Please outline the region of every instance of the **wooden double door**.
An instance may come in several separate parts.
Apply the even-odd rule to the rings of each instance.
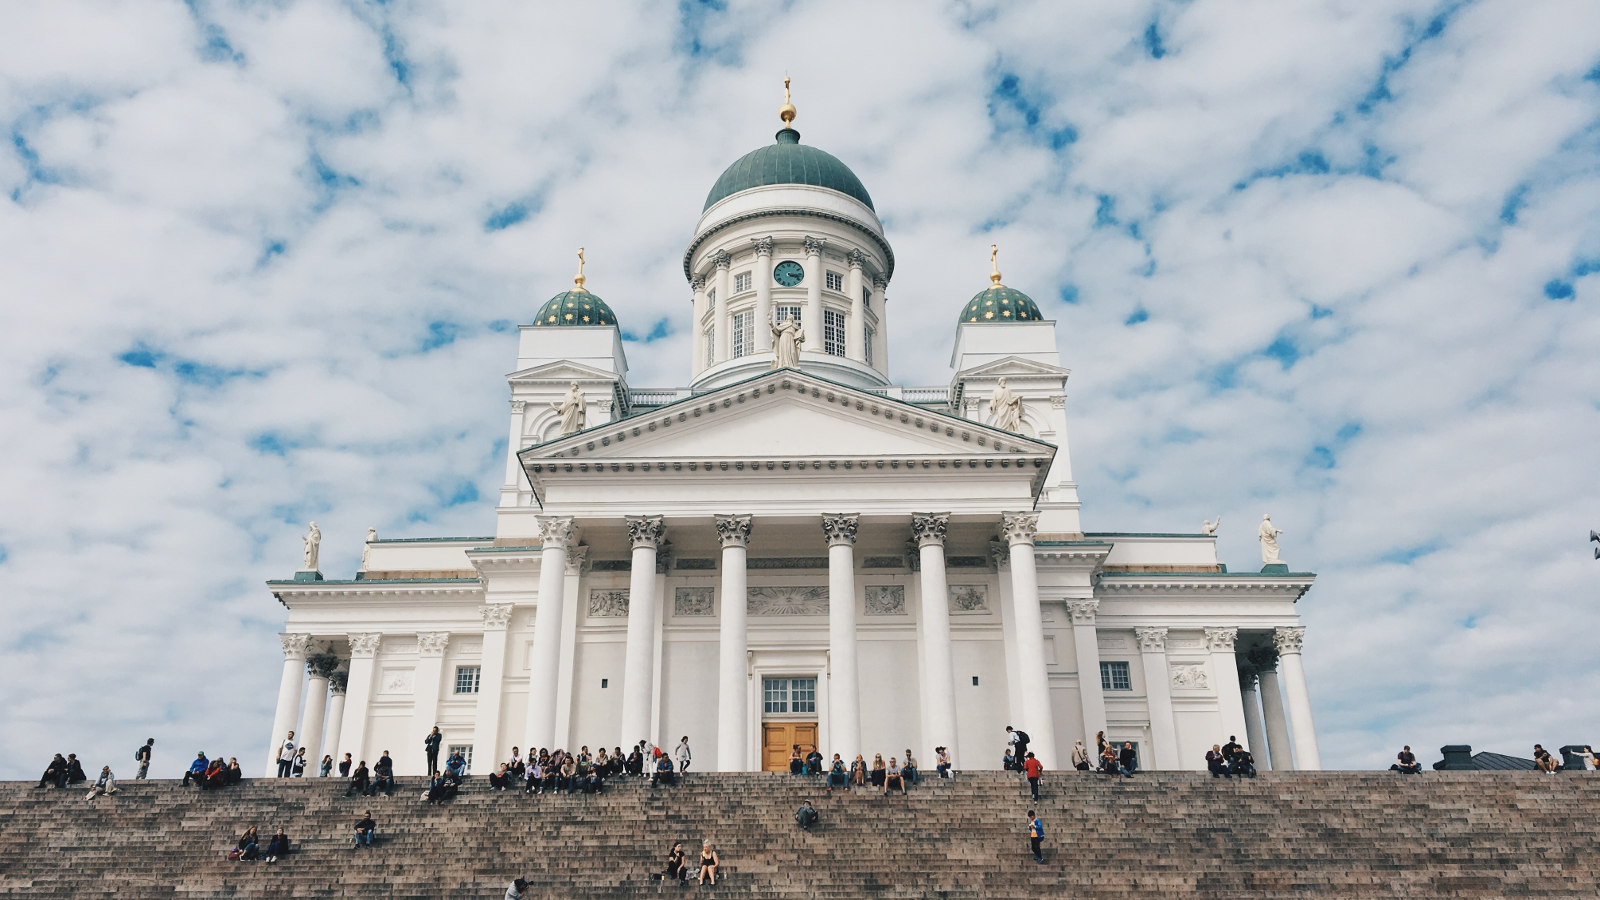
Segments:
[[[802,758],[817,741],[818,722],[764,721],[762,725],[762,771],[788,771],[790,753],[793,746],[799,744]]]

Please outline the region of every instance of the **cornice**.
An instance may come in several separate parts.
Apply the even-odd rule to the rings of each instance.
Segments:
[[[813,209],[797,208],[756,209],[755,210],[722,220],[715,225],[696,235],[687,248],[683,257],[683,269],[686,280],[692,282],[693,276],[691,262],[696,250],[714,236],[738,224],[763,218],[780,217],[810,217],[842,224],[858,232],[876,245],[883,255],[885,263],[884,278],[891,278],[895,267],[895,258],[892,249],[884,238],[849,217]]]
[[[315,602],[321,600],[345,602],[352,600],[377,600],[392,601],[396,599],[430,600],[451,597],[480,597],[485,583],[479,578],[458,579],[325,582],[305,582],[271,581],[267,583],[274,597],[287,608],[291,608],[290,600]]]
[[[1102,572],[1097,576],[1096,594],[1103,596],[1122,594],[1241,594],[1280,595],[1296,601],[1312,587],[1315,576],[1309,573],[1265,576],[1240,573],[1202,573],[1182,574],[1110,573]]]

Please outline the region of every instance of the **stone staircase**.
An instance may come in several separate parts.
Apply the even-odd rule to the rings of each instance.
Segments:
[[[819,780],[779,774],[690,775],[683,785],[653,789],[638,779],[616,779],[600,796],[491,793],[478,777],[448,806],[425,805],[420,779],[402,779],[394,797],[346,798],[335,780],[259,780],[205,794],[170,781],[124,782],[116,796],[85,802],[83,790],[37,789],[26,783],[0,783],[0,896],[80,898],[499,898],[516,874],[531,879],[533,898],[605,898],[689,894],[745,898],[943,898],[1538,897],[1600,897],[1600,775],[1521,773],[1264,773],[1254,781],[1214,780],[1204,773],[1148,773],[1126,782],[1073,773],[1049,773],[1038,809],[1047,829],[1045,865],[1032,863],[1024,831],[1026,782],[999,772],[971,772],[951,781],[925,780],[906,797],[873,793],[825,794]],[[680,839],[692,857],[704,837],[716,842],[726,875],[717,887],[662,885],[653,879],[671,842]],[[227,862],[225,855],[249,823],[266,836],[281,824],[297,845],[294,855],[276,864]],[[351,825],[369,807],[380,825],[375,848],[351,850]],[[795,827],[791,814],[802,798],[812,798],[823,822],[809,833]]]

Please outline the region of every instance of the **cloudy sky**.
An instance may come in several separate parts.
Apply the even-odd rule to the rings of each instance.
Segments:
[[[892,374],[903,384],[944,384],[957,310],[986,280],[988,243],[998,242],[1007,283],[1030,293],[1057,323],[1069,382],[1072,450],[1090,531],[1189,531],[1220,512],[1222,559],[1237,569],[1259,566],[1252,525],[1271,511],[1289,563],[1321,574],[1300,608],[1309,632],[1305,656],[1325,762],[1332,767],[1376,767],[1409,742],[1431,763],[1445,742],[1526,755],[1532,742],[1600,741],[1593,686],[1600,619],[1600,569],[1584,540],[1600,514],[1600,37],[1588,1],[1388,2],[598,4],[278,2],[51,3],[0,7],[0,678],[1,777],[32,777],[57,749],[128,766],[133,744],[158,737],[157,774],[176,775],[193,747],[254,758],[267,739],[280,669],[283,612],[261,583],[294,571],[307,518],[324,528],[323,571],[349,578],[367,525],[388,536],[492,534],[516,326],[571,279],[575,247],[588,246],[590,284],[620,315],[636,387],[687,381],[689,296],[679,262],[707,190],[724,165],[772,139],[784,73],[794,76],[799,131],[852,166],[871,191],[899,260],[890,294]]]

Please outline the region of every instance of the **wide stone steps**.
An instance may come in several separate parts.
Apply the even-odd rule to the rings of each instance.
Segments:
[[[820,780],[779,774],[692,775],[678,786],[652,789],[641,779],[615,779],[600,796],[490,793],[480,777],[447,806],[426,805],[420,779],[402,779],[393,797],[344,797],[342,784],[321,779],[259,780],[205,794],[172,781],[125,782],[117,796],[85,802],[82,789],[56,791],[21,783],[0,784],[0,895],[39,897],[270,897],[499,898],[515,874],[532,879],[535,897],[629,897],[692,893],[754,898],[1203,897],[1600,897],[1600,843],[1594,824],[1600,805],[1600,777],[1528,773],[1266,773],[1252,781],[1215,780],[1203,773],[1147,773],[1126,782],[1072,772],[1047,774],[1043,800],[1030,805],[1023,780],[1000,772],[969,772],[950,782],[926,778],[905,797],[871,791],[827,794]],[[723,859],[725,880],[715,887],[662,885],[651,878],[675,839],[694,855],[702,838],[713,839]],[[277,864],[228,862],[224,855],[250,823],[266,837],[281,824],[295,841],[295,854]],[[1030,861],[1023,814],[1033,805],[1047,826],[1046,865]],[[351,825],[368,808],[380,825],[376,848],[351,850]],[[810,833],[798,830],[791,817],[802,798],[812,799],[824,821]]]

